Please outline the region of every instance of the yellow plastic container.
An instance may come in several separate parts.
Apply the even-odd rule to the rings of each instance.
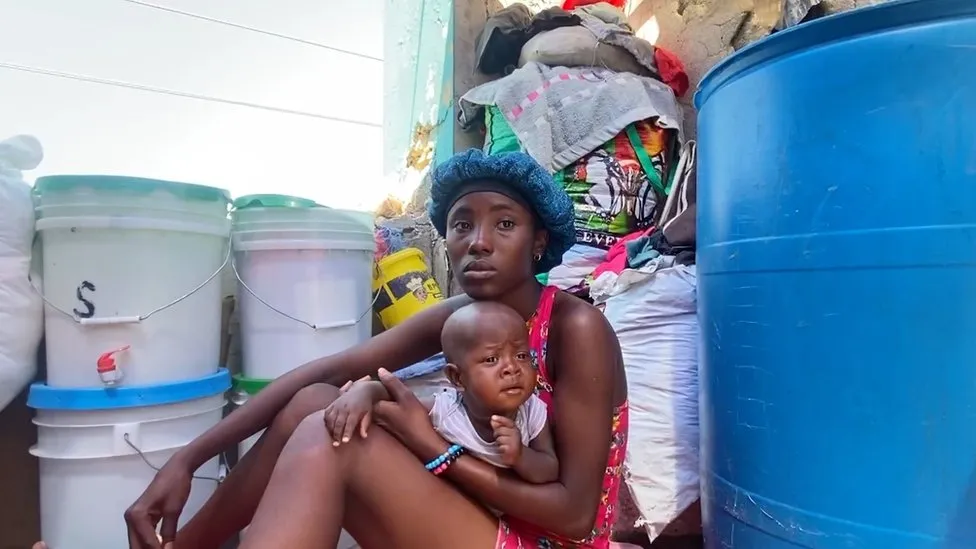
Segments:
[[[444,297],[438,284],[431,274],[422,251],[415,248],[408,248],[382,258],[376,265],[373,282],[374,308],[385,328],[389,329],[428,307],[443,301]]]

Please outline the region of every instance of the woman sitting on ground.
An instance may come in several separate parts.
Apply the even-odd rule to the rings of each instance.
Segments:
[[[334,548],[343,527],[366,549],[519,549],[561,547],[608,548],[627,438],[627,388],[618,341],[602,313],[583,301],[539,284],[534,275],[554,267],[575,239],[571,201],[542,167],[522,152],[488,156],[474,150],[456,156],[434,170],[429,213],[434,226],[445,239],[452,271],[464,292],[351,349],[309,363],[277,379],[238,410],[172,457],[125,515],[132,549],[159,548],[175,539],[175,549],[214,549],[250,523],[240,548]],[[452,445],[434,429],[427,410],[402,383],[388,373],[441,352],[441,331],[447,319],[458,309],[474,301],[496,301],[512,308],[529,324],[531,355],[538,374],[537,393],[547,406],[558,462],[558,479],[550,483],[529,483],[513,472],[466,454],[451,455]],[[380,378],[392,400],[377,403],[373,419],[382,426],[334,447],[322,412],[341,394],[336,387],[383,369]],[[177,520],[190,492],[191,473],[211,458],[266,426],[267,430],[202,508],[177,534]],[[161,545],[154,529],[161,521]]]

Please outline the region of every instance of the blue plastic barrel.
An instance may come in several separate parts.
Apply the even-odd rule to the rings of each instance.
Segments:
[[[707,549],[976,549],[976,0],[901,0],[820,20],[775,35],[728,58],[705,77],[696,100],[699,110],[699,298],[703,345],[701,377],[702,395],[703,506]]]

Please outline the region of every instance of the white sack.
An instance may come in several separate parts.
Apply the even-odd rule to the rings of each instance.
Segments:
[[[32,136],[16,136],[0,142],[0,411],[36,376],[36,360],[38,347],[43,331],[43,307],[41,298],[31,287],[28,278],[31,267],[31,253],[34,231],[34,213],[30,186],[23,180],[22,171],[36,168],[43,156],[41,144]]]
[[[605,303],[605,313],[620,341],[629,387],[630,420],[629,443],[626,459],[627,484],[639,509],[649,537],[653,541],[675,519],[699,498],[698,347],[699,330],[696,312],[696,267],[679,265],[662,268],[657,264],[651,264],[644,270],[626,270],[612,279],[608,273],[600,277],[599,291],[593,298],[599,303]]]

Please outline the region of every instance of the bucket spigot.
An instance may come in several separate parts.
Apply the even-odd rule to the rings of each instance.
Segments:
[[[107,386],[114,386],[121,382],[123,378],[123,372],[117,363],[115,355],[128,350],[131,347],[127,345],[111,351],[106,352],[99,356],[96,363],[96,369],[103,383]]]

